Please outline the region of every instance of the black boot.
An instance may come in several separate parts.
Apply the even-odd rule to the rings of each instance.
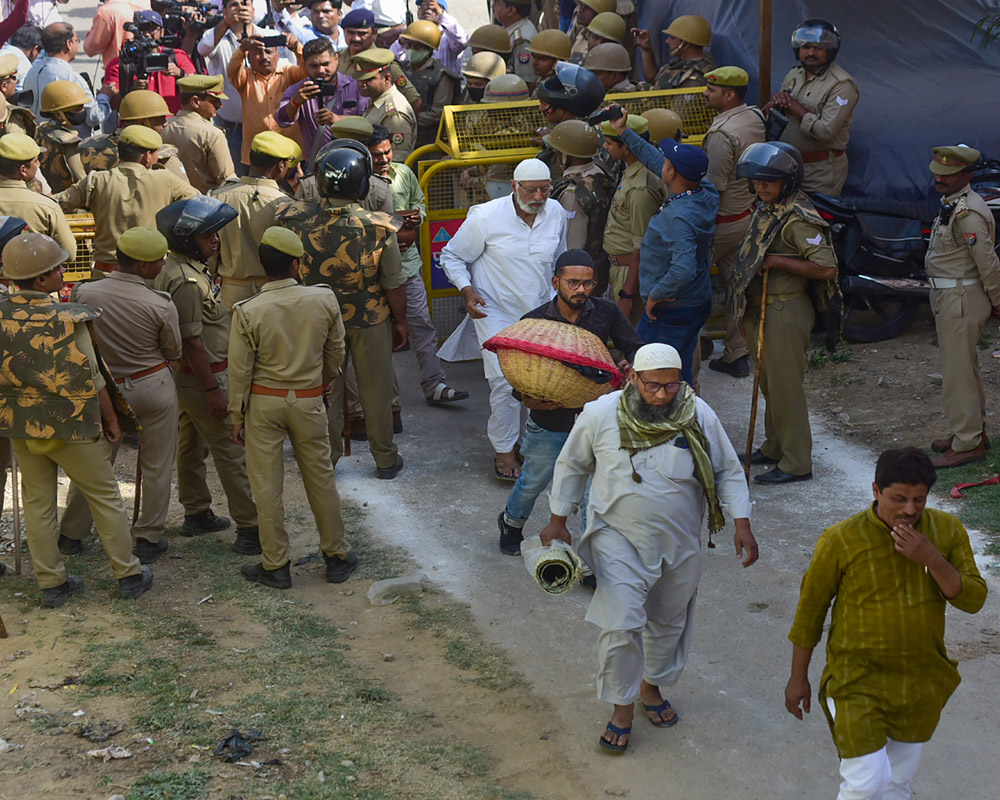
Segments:
[[[81,577],[70,575],[62,585],[55,587],[47,588],[42,591],[41,606],[44,608],[57,608],[63,606],[71,596],[83,591],[84,587],[84,583]]]
[[[266,570],[260,561],[256,563],[244,565],[241,569],[242,574],[249,580],[258,582],[269,587],[279,589],[287,589],[292,586],[289,562],[275,570]]]
[[[143,538],[137,538],[133,549],[133,553],[139,560],[141,564],[150,564],[156,562],[168,549],[168,543],[164,540],[155,543]]]
[[[192,515],[186,515],[180,531],[181,535],[187,537],[193,537],[230,528],[231,522],[229,518],[217,516],[209,509]]]
[[[66,555],[73,555],[80,554],[83,549],[83,541],[70,538],[61,534],[60,533],[58,541],[58,548],[61,554]]]
[[[259,528],[255,526],[251,528],[237,529],[235,542],[230,546],[232,551],[240,554],[251,555],[261,554],[262,552],[259,535]]]
[[[147,566],[142,566],[140,573],[120,579],[119,582],[119,596],[126,599],[136,600],[149,589],[153,582],[153,574],[151,569]]]
[[[353,553],[349,553],[346,557],[332,556],[323,555],[326,563],[326,582],[331,583],[340,583],[346,581],[358,566],[358,557]]]
[[[505,522],[505,512],[502,511],[498,518],[498,525],[500,533],[499,542],[500,551],[505,555],[513,556],[517,556],[521,555],[520,549],[523,538],[522,528],[514,527]]]
[[[731,362],[727,362],[721,357],[716,358],[711,360],[708,365],[711,370],[723,373],[738,378],[748,377],[750,373],[749,362],[748,356],[744,355]]]

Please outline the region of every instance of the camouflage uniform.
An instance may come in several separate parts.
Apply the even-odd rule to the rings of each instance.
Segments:
[[[86,175],[77,148],[81,140],[76,128],[69,124],[48,118],[39,124],[36,133],[36,140],[43,149],[40,155],[40,168],[48,183],[52,192],[61,192]]]
[[[609,212],[617,184],[600,165],[592,162],[586,165],[566,168],[561,178],[552,183],[551,198],[558,201],[567,210],[567,249],[584,249],[594,259],[597,284],[594,290],[594,296],[602,296],[607,289],[610,271],[610,259],[603,247],[603,240]]]
[[[683,60],[675,59],[662,66],[651,84],[645,81],[639,84],[639,91],[678,89],[706,86],[705,74],[717,68],[712,56],[706,54],[696,59]]]
[[[95,170],[109,170],[118,165],[118,133],[113,134],[101,134],[87,138],[78,144],[78,150],[85,172],[89,173]],[[158,149],[158,160],[152,169],[166,169],[187,181],[188,177],[179,156],[178,148],[172,145],[165,144]]]
[[[109,444],[103,435],[98,393],[107,386],[86,324],[101,315],[99,310],[85,305],[55,303],[43,292],[23,291],[0,301],[0,350],[7,354],[0,368],[0,433],[8,438],[20,464],[27,538],[36,577],[42,589],[60,587],[69,577],[58,549],[56,479],[59,465],[88,498],[102,543],[107,551],[116,580],[140,573],[140,564],[133,555],[127,516],[110,463]]]
[[[430,58],[418,67],[409,69],[407,75],[420,94],[422,102],[421,110],[417,115],[417,146],[421,146],[435,141],[442,116],[444,106],[457,104],[460,90],[460,78],[444,67],[442,63],[435,58]]]
[[[302,238],[306,250],[302,259],[301,278],[307,286],[325,283],[332,286],[339,302],[346,333],[347,352],[354,362],[371,451],[378,468],[389,468],[396,464],[398,450],[393,442],[391,357],[392,340],[386,291],[401,288],[406,282],[395,234],[401,226],[399,218],[385,213],[365,211],[356,203],[326,199],[319,204],[300,201],[292,202],[277,212],[275,222],[292,230]],[[331,454],[335,465],[342,454],[344,376],[335,381],[329,411]]]

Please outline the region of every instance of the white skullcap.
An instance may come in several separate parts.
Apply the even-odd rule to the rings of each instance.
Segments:
[[[551,177],[550,169],[545,163],[538,159],[534,158],[530,158],[520,162],[515,169],[513,175],[513,179],[518,182],[531,181],[549,181]]]
[[[661,343],[651,343],[643,346],[636,351],[633,367],[636,372],[661,369],[682,369],[682,362],[678,351],[672,346]]]

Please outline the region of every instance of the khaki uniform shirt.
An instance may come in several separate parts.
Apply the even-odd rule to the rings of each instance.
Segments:
[[[954,208],[947,224],[941,224],[940,216],[934,223],[925,262],[927,272],[930,277],[980,280],[991,304],[1000,306],[1000,262],[994,249],[995,239],[995,221],[991,211],[982,198],[968,186],[957,193],[944,198],[941,203],[948,205],[954,204]]]
[[[169,296],[149,288],[140,276],[115,271],[106,278],[77,284],[74,291],[75,299],[83,303],[100,308],[103,314],[93,323],[105,362],[115,379],[126,378],[138,372],[158,366],[167,361],[178,361],[182,356],[181,341],[177,311]]]
[[[586,212],[579,202],[576,186],[571,182],[558,197],[558,201],[567,212],[566,243],[567,249],[587,249],[587,239],[590,220]],[[592,162],[581,166],[568,167],[563,171],[562,179],[593,176],[604,176],[608,174],[599,166]]]
[[[53,199],[33,191],[22,181],[0,178],[0,208],[4,214],[20,218],[27,222],[29,231],[49,235],[70,253],[70,261],[76,257],[76,241],[63,212],[58,203]]]
[[[401,66],[398,61],[393,61],[390,65],[390,73],[395,86],[403,95],[413,108],[422,101],[419,92],[416,88],[407,78]],[[352,58],[347,48],[339,52],[338,72],[353,78],[354,74]]]
[[[639,248],[650,219],[655,215],[667,196],[662,181],[647,170],[641,162],[637,161],[626,167],[619,186],[612,200],[604,236],[604,249],[610,255],[630,254]]]
[[[200,338],[210,363],[217,363],[227,359],[230,333],[230,318],[206,265],[171,251],[167,255],[165,266],[155,280],[155,290],[166,293],[176,305],[181,339]]]
[[[230,177],[235,175],[235,168],[224,132],[198,113],[188,109],[182,109],[167,125],[162,135],[164,142],[177,148],[179,160],[183,163],[188,180],[198,191],[203,193],[220,186]]]
[[[394,213],[393,193],[388,181],[374,174],[369,181],[369,193],[359,202],[362,208],[369,211],[380,211],[390,214]],[[295,193],[295,199],[319,204],[323,197],[319,194],[315,175],[311,175],[301,179]]]
[[[209,194],[235,208],[239,216],[233,223],[225,226],[219,231],[220,243],[220,255],[218,271],[223,278],[234,278],[240,280],[264,277],[264,272],[259,262],[258,249],[266,229],[274,224],[274,214],[277,208],[292,199],[279,189],[278,185],[273,179],[243,176],[236,182],[229,182]]]
[[[388,90],[370,104],[363,116],[374,125],[381,125],[389,130],[394,153],[393,160],[403,162],[416,146],[417,128],[416,116],[410,104],[395,86],[391,86]]]
[[[804,153],[826,150],[844,150],[848,144],[854,109],[859,100],[859,89],[853,78],[835,63],[815,74],[810,74],[801,66],[793,67],[783,80],[781,90],[788,92],[809,111],[800,122],[793,114],[788,113],[788,124],[780,139],[791,144]]]
[[[821,227],[795,214],[785,225],[780,234],[776,236],[766,252],[770,254],[803,258],[808,260],[819,266],[837,268],[838,262],[829,237],[829,228]],[[805,293],[811,280],[780,269],[771,269],[768,287],[769,302],[779,301]],[[758,273],[751,282],[746,293],[751,304],[759,306],[761,302],[763,283],[762,275]]]
[[[116,243],[121,234],[132,227],[141,226],[156,229],[155,214],[172,202],[192,197],[198,193],[187,181],[166,170],[150,170],[135,162],[124,162],[109,170],[95,170],[66,190],[53,196],[66,212],[85,207],[91,210],[95,218],[94,257],[96,261],[116,262]]]
[[[719,216],[729,216],[742,213],[750,209],[755,199],[746,179],[736,177],[736,164],[745,149],[751,144],[766,141],[762,114],[756,109],[743,104],[716,116],[703,142],[703,147],[709,159],[708,178],[720,192],[720,207]]]
[[[338,377],[345,357],[345,331],[336,295],[328,285],[303,286],[293,279],[266,282],[257,295],[234,305],[228,355],[229,365],[230,410],[235,422],[239,422],[246,408],[252,383],[272,388],[305,390],[318,387]]]
[[[535,26],[526,16],[506,28],[512,49],[508,61],[510,71],[524,80],[529,86],[535,83],[537,79],[532,66],[531,54],[527,49],[538,32]]]

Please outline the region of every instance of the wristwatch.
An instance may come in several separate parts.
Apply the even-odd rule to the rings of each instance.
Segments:
[[[629,300],[635,299],[635,295],[627,293],[624,289],[618,290],[618,297],[624,299],[631,299]]]

